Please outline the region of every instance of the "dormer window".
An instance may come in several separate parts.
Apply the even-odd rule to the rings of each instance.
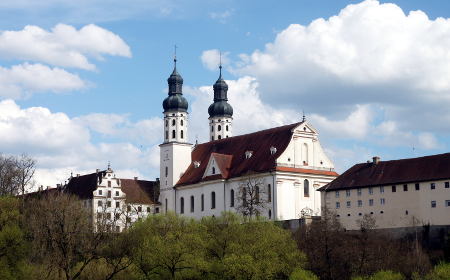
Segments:
[[[212,167],[212,174],[214,175],[216,172],[215,167]]]
[[[277,152],[277,148],[273,146],[271,147],[270,148],[270,154],[273,155]]]
[[[195,168],[198,168],[200,166],[200,162],[198,161],[194,161],[193,163]]]
[[[245,158],[248,159],[252,157],[253,151],[246,151],[245,154]]]

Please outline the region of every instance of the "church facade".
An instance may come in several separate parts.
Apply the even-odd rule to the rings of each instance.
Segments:
[[[327,157],[320,144],[317,130],[303,118],[300,122],[243,135],[232,137],[233,109],[228,102],[228,86],[222,77],[221,68],[219,78],[214,85],[214,100],[208,109],[209,117],[205,126],[209,133],[209,142],[193,145],[188,142],[189,123],[188,104],[182,93],[183,79],[177,71],[175,58],[175,67],[168,80],[169,95],[163,100],[164,116],[164,141],[160,146],[160,193],[161,213],[172,211],[182,215],[197,218],[220,215],[224,211],[231,211],[249,215],[261,215],[269,219],[284,220],[297,219],[304,215],[320,215],[321,201],[319,189],[337,177],[333,164]]]

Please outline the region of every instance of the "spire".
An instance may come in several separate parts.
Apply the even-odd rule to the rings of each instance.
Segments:
[[[219,77],[213,86],[214,92],[214,103],[210,105],[208,110],[210,117],[219,116],[226,116],[231,117],[233,114],[233,110],[230,104],[228,104],[228,98],[227,96],[228,86],[222,76],[222,67],[221,54],[220,52],[219,69]]]
[[[306,120],[306,118],[304,110],[303,111],[302,122],[305,122]]]
[[[220,50],[219,57],[219,70],[220,72],[219,79],[222,79],[222,63],[221,56],[221,52]]]
[[[177,71],[177,47],[175,44],[174,49],[174,54],[173,59],[174,63],[174,67],[173,71],[167,81],[168,83],[168,96],[163,102],[164,112],[173,111],[181,111],[186,112],[188,108],[188,104],[186,99],[182,95],[182,91],[183,79]]]
[[[175,43],[174,48],[174,72],[176,72],[176,64],[177,60],[176,53],[177,47]]]

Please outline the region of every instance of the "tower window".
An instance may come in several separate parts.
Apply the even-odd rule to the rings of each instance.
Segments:
[[[220,134],[218,137],[218,141],[219,140],[222,138]]]
[[[214,132],[214,126],[212,124],[211,128],[211,132]]]
[[[226,131],[229,131],[229,128],[227,124],[226,127]]]
[[[211,136],[211,141],[214,141],[214,136]]]
[[[168,139],[168,131],[166,129],[165,134],[165,139]]]
[[[181,127],[182,126],[183,126],[184,123],[182,119],[180,122]]]
[[[165,177],[168,177],[168,168],[166,165],[165,170]]]
[[[184,133],[182,129],[181,131],[181,139],[185,138],[184,137]]]
[[[165,121],[165,126],[168,127],[168,120]]]
[[[218,125],[218,131],[221,131],[221,125]]]
[[[176,133],[175,130],[172,130],[172,138],[175,138],[176,137]]]
[[[176,122],[174,118],[172,121],[172,127],[173,125],[174,127]]]

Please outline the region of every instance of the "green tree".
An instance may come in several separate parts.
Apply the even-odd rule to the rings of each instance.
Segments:
[[[26,256],[26,245],[23,231],[20,226],[21,219],[21,215],[19,211],[19,202],[16,198],[6,197],[0,197],[0,279],[10,280],[15,279],[24,279],[24,271],[23,271],[25,264],[24,260]]]
[[[319,279],[315,274],[310,271],[301,269],[297,269],[293,271],[289,278],[289,280],[319,280]]]
[[[204,265],[203,249],[202,226],[194,220],[183,217],[179,217],[172,213],[161,215],[150,216],[146,219],[135,224],[131,230],[132,237],[137,245],[133,251],[132,256],[133,262],[140,271],[144,279],[168,279],[199,278],[198,271],[202,271],[198,267]]]
[[[403,280],[406,278],[400,273],[399,273],[391,271],[380,271],[368,277],[355,277],[351,279],[353,280]]]

